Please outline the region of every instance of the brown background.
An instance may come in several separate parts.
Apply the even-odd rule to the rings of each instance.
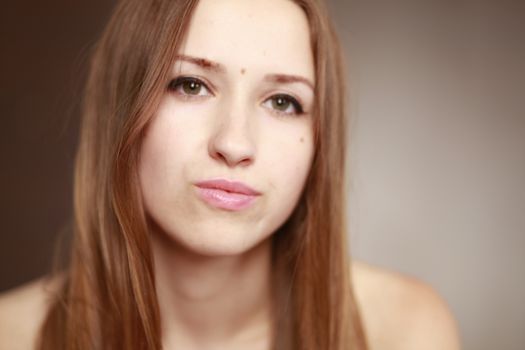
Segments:
[[[336,23],[347,53],[352,118],[350,163],[349,213],[353,254],[361,259],[415,276],[433,285],[449,303],[459,322],[465,349],[522,349],[525,342],[525,304],[522,299],[525,294],[525,109],[523,105],[525,84],[525,2],[466,0],[362,1],[332,1]],[[3,226],[0,238],[0,292],[45,274],[50,267],[53,248],[58,233],[66,227],[70,217],[72,167],[78,124],[78,104],[91,46],[108,18],[113,1],[68,2],[51,0],[47,1],[9,2],[0,13],[1,72],[0,117],[0,219]]]
[[[0,220],[3,226],[0,238],[0,291],[43,274],[49,269],[56,235],[66,227],[71,215],[72,169],[78,124],[79,99],[86,72],[89,50],[109,15],[113,3],[105,1],[73,2],[52,0],[45,1],[9,2],[9,6],[3,5],[0,14],[1,51],[0,62],[1,78],[0,111]]]

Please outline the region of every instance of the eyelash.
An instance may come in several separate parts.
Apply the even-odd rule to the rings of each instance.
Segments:
[[[170,81],[166,90],[175,92],[185,100],[197,98],[202,98],[203,95],[192,95],[179,91],[183,83],[189,82],[193,82],[198,84],[202,87],[208,91],[208,93],[213,94],[207,84],[201,80],[197,78],[189,77],[185,76],[181,76]],[[273,95],[264,101],[265,104],[268,101],[274,101],[279,98],[283,99],[290,103],[293,107],[295,111],[290,113],[291,112],[285,112],[269,107],[268,108],[274,113],[279,115],[290,116],[299,116],[305,114],[304,110],[300,102],[295,98],[287,94],[280,93]]]

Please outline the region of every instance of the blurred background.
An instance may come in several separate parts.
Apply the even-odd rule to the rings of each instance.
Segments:
[[[442,0],[386,1],[331,0],[330,5],[347,57],[350,107],[349,210],[352,255],[358,259],[416,277],[432,285],[446,300],[458,320],[464,349],[488,350],[497,349],[522,350],[525,343],[525,92],[525,1]],[[79,103],[91,47],[108,19],[114,1],[73,2],[62,0],[11,2],[0,12],[0,38],[2,43],[0,102],[0,217],[3,227],[0,237],[0,292],[45,274],[50,269],[56,237],[67,228],[71,216],[72,172],[79,118]]]

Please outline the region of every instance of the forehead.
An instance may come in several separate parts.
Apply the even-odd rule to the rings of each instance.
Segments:
[[[309,79],[314,80],[313,57],[310,42],[309,24],[305,14],[299,6],[289,0],[200,0],[193,14],[188,32],[181,48],[181,54],[205,58],[223,64],[227,70],[239,70],[244,69],[263,73],[274,72],[302,75]]]

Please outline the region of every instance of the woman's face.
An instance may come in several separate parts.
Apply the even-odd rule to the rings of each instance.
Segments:
[[[177,60],[173,66],[171,79],[160,106],[148,127],[143,141],[139,170],[141,187],[146,210],[150,217],[167,236],[194,252],[207,255],[228,255],[242,253],[269,237],[289,217],[297,203],[309,172],[314,150],[311,112],[314,99],[314,66],[307,19],[300,7],[288,0],[201,0],[195,11]],[[240,182],[254,191],[250,193],[238,186],[228,187],[230,182]]]

